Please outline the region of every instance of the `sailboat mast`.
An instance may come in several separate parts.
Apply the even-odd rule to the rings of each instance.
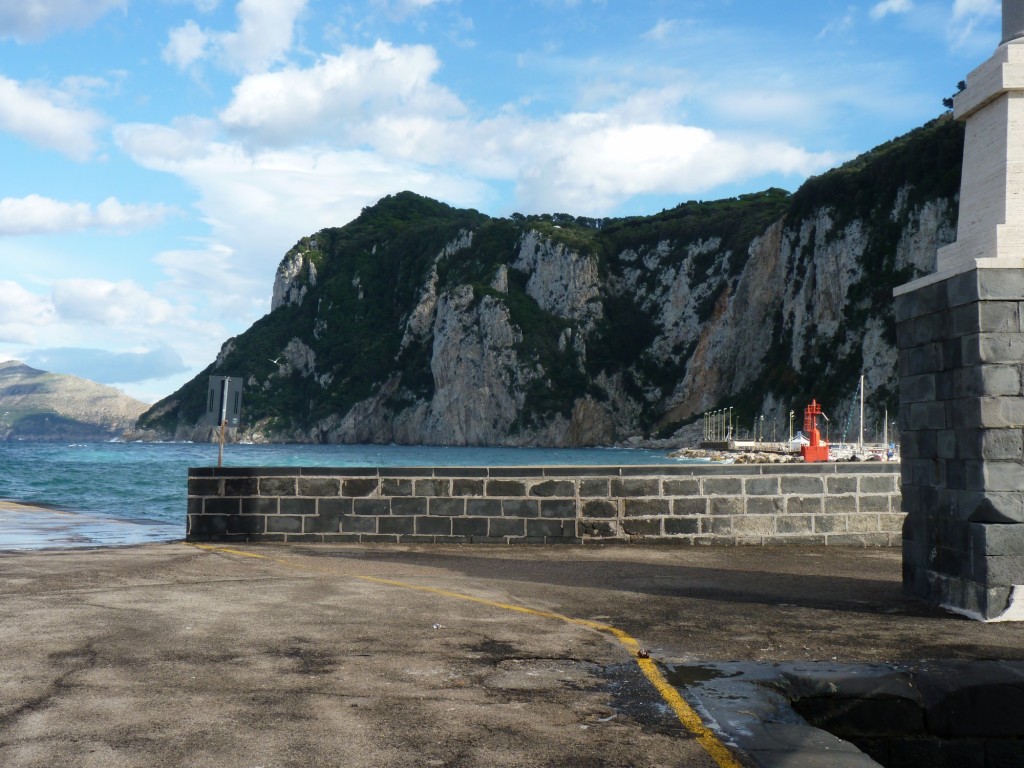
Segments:
[[[861,374],[860,381],[860,424],[858,450],[862,453],[864,448],[864,376]]]

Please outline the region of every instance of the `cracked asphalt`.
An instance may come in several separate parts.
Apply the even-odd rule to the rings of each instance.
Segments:
[[[520,547],[321,545],[234,545],[221,551],[173,543],[108,549],[0,554],[0,765],[12,768],[43,766],[196,766],[280,768],[295,766],[713,766],[717,765],[644,676],[628,648],[606,632],[546,616],[545,612],[610,625],[637,639],[653,658],[668,665],[704,661],[891,661],[925,659],[1023,659],[1022,626],[1014,624],[978,624],[902,597],[898,550],[800,548]]]

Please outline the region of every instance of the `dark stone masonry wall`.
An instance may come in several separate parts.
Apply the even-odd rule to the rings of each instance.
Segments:
[[[500,543],[671,542],[685,544],[800,544],[878,546],[898,546],[902,522],[898,464],[827,464],[805,465],[671,465],[618,467],[364,468],[194,468],[189,470],[188,541]]]

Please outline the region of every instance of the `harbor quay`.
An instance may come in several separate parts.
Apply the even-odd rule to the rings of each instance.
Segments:
[[[335,543],[193,544],[176,542],[115,548],[9,553],[0,558],[0,764],[9,768],[122,766],[251,768],[255,766],[681,766],[876,765],[849,743],[800,721],[790,708],[728,692],[741,706],[733,719],[691,697],[694,684],[737,659],[788,675],[826,663],[821,690],[865,690],[863,675],[849,671],[931,659],[958,663],[948,679],[970,680],[969,665],[1000,658],[998,693],[984,697],[932,697],[916,703],[931,713],[965,700],[991,724],[1004,724],[1017,691],[1013,662],[1024,659],[1018,624],[973,622],[902,594],[898,548],[800,546],[696,547]],[[980,742],[976,733],[958,746],[976,753],[1011,749],[1020,739]],[[755,741],[743,741],[719,727],[737,717]],[[673,690],[704,718],[681,719]],[[942,751],[933,741],[916,734],[917,755]],[[646,675],[653,669],[667,683],[665,692]],[[887,697],[895,686],[875,686]],[[777,695],[775,685],[756,689]]]

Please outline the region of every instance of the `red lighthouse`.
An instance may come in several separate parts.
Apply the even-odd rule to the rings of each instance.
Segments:
[[[821,436],[817,426],[817,417],[823,413],[821,407],[814,399],[805,409],[804,432],[809,441],[809,445],[801,447],[802,456],[806,462],[813,462],[828,461],[829,455],[829,448],[827,443],[821,440]]]

